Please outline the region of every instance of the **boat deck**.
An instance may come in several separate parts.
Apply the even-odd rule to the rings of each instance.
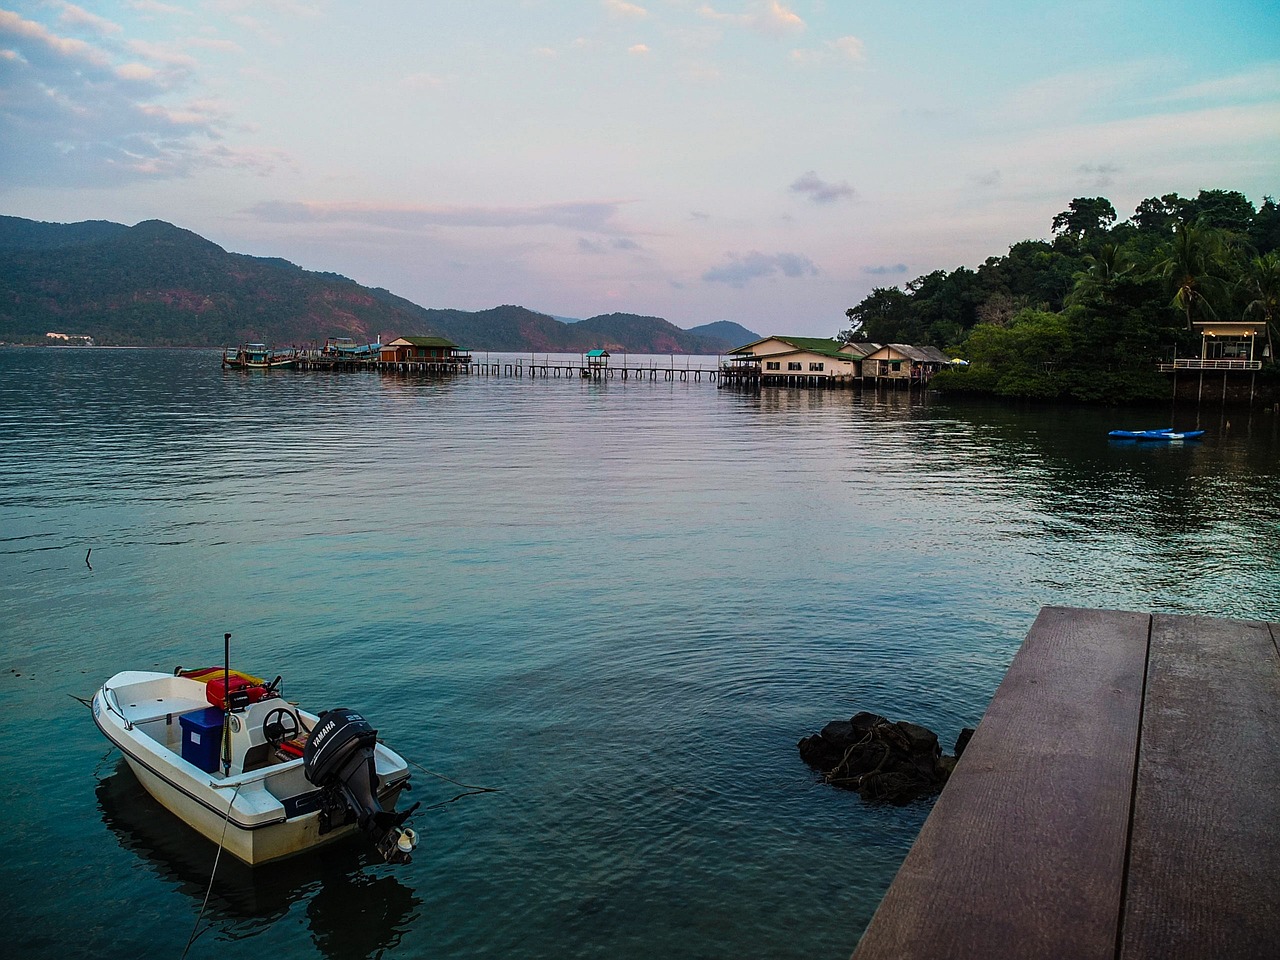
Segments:
[[[112,706],[131,724],[140,725],[157,720],[172,718],[209,707],[209,701],[205,698],[203,685],[180,677],[165,677],[157,680],[153,675],[141,673],[127,673],[120,675],[123,681],[110,688],[113,694]]]
[[[1280,624],[1050,607],[1041,611],[944,791],[854,953],[854,960],[946,958],[1057,958],[1128,960],[1280,957]]]

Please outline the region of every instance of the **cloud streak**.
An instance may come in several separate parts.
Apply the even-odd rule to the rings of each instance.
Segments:
[[[827,41],[822,48],[803,48],[792,50],[791,55],[792,61],[802,65],[817,64],[825,62],[834,57],[860,63],[865,59],[865,47],[863,41],[858,37],[850,35]]]
[[[632,19],[642,19],[648,17],[648,10],[638,5],[620,0],[603,0],[602,6],[613,15],[621,18]]]
[[[818,177],[815,171],[808,171],[791,184],[789,189],[793,192],[805,195],[815,204],[830,204],[843,199],[850,200],[855,198],[857,192],[846,182],[836,183],[825,181]]]
[[[92,32],[104,35],[120,33],[123,29],[117,24],[71,3],[62,2],[53,4],[60,9],[59,22],[71,28],[80,27]]]
[[[702,274],[702,281],[710,283],[724,283],[740,290],[753,280],[773,277],[779,274],[789,278],[796,278],[819,275],[820,271],[810,258],[802,254],[790,253],[765,254],[754,250],[742,255],[732,252],[728,254],[729,263],[709,269]]]
[[[610,235],[622,232],[617,217],[620,203],[606,201],[567,202],[541,205],[488,207],[457,205],[415,206],[279,201],[262,202],[249,209],[248,214],[259,221],[279,224],[296,223],[345,223],[399,230],[419,230],[429,227],[505,228],[539,226],[559,227],[576,231]]]
[[[697,10],[702,18],[718,23],[745,28],[770,37],[779,37],[789,33],[803,31],[806,25],[803,19],[779,0],[765,0],[750,4],[746,12],[738,14],[718,11],[709,4],[705,4]]]

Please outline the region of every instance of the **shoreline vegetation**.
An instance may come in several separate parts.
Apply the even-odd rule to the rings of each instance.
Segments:
[[[845,313],[850,325],[838,335],[844,341],[898,342],[937,346],[970,362],[964,369],[942,371],[930,383],[941,392],[1016,398],[1111,403],[1168,399],[1169,375],[1158,371],[1159,363],[1201,355],[1202,336],[1195,322],[1250,320],[1258,325],[1263,362],[1257,385],[1271,393],[1280,388],[1280,373],[1274,361],[1280,295],[1280,206],[1269,196],[1257,209],[1241,192],[1203,189],[1194,200],[1171,193],[1141,201],[1131,218],[1118,224],[1114,207],[1106,197],[1077,198],[1052,221],[1053,240],[1023,240],[975,269],[937,270],[898,287],[878,288]]]

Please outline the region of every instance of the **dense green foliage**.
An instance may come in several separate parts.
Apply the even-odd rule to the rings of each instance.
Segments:
[[[599,348],[637,353],[719,353],[758,338],[754,332],[723,322],[687,332],[660,318],[610,314],[570,324],[519,306],[503,306],[484,311],[429,310],[384,290],[365,287],[337,274],[310,272],[284,260],[233,254],[191,232],[161,221],[147,221],[131,227],[99,220],[65,225],[0,216],[0,342],[43,343],[48,332],[90,336],[99,345],[221,346],[254,341],[280,345],[322,344],[329,336],[348,336],[364,342],[406,335],[441,335],[470,350],[576,352]]]
[[[1257,319],[1265,321],[1269,343],[1274,334],[1280,285],[1280,207],[1269,196],[1258,209],[1238,191],[1208,190],[1191,199],[1172,194],[1142,201],[1128,221],[1117,223],[1117,212],[1106,197],[1077,198],[1051,222],[1052,241],[1029,240],[1013,244],[1006,256],[989,258],[975,270],[936,271],[896,288],[878,288],[846,313],[850,322],[841,339],[935,345],[970,361],[968,369],[941,373],[933,382],[941,389],[1025,397],[1115,401],[1167,395],[1168,383],[1156,371],[1160,359],[1199,354],[1200,339],[1191,326],[1197,319]]]

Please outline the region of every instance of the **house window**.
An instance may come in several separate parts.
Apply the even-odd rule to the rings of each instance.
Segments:
[[[780,362],[774,361],[766,362],[766,370],[780,370]]]
[[[810,362],[809,369],[812,373],[814,371],[820,372],[824,370],[824,362]]]
[[[802,362],[788,362],[788,371],[802,371]]]
[[[1206,353],[1208,359],[1250,359],[1251,340],[1225,339],[1207,340],[1207,348]]]

